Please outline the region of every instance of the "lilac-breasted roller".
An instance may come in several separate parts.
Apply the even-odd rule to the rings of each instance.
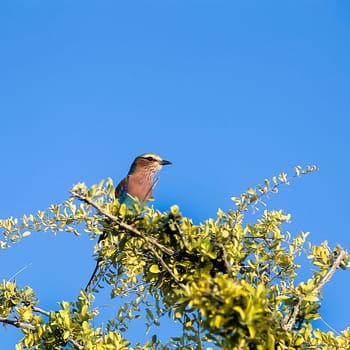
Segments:
[[[131,209],[136,201],[142,204],[146,203],[152,195],[153,189],[158,182],[158,179],[154,179],[155,174],[161,169],[163,165],[168,165],[172,162],[162,159],[159,155],[152,153],[145,153],[135,158],[126,177],[120,181],[115,190],[115,197],[119,202],[120,204],[124,204]],[[99,266],[100,260],[98,260],[95,268],[85,289],[86,291],[94,278]],[[106,236],[104,233],[100,235],[98,242],[104,239]]]

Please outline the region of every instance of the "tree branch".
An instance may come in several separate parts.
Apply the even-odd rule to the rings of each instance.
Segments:
[[[73,196],[92,206],[100,213],[123,228],[142,238],[147,242],[152,244],[157,247],[167,255],[174,255],[174,251],[160,244],[155,238],[147,236],[132,226],[120,220],[120,218],[108,212],[102,208],[96,203],[92,200],[86,196],[80,193],[74,191],[70,191]]]
[[[5,323],[3,324],[8,324],[20,329],[24,329],[34,331],[36,330],[36,327],[30,323],[19,321],[16,319],[11,319],[4,317],[0,317],[0,322]],[[75,348],[79,350],[83,350],[85,348],[77,342],[73,337],[73,335],[71,335],[68,339],[68,340]],[[32,308],[33,312],[39,313],[48,317],[50,316],[50,312],[49,312],[38,307],[33,306]]]
[[[15,319],[9,319],[5,317],[0,317],[0,322],[5,323],[3,324],[8,324],[20,329],[24,329],[34,331],[36,330],[36,327],[33,325],[29,323],[19,321]],[[75,348],[79,350],[83,350],[85,348],[84,347],[74,340],[73,336],[70,336],[68,340],[71,344],[72,343]],[[35,310],[38,312],[40,312],[46,315],[47,314],[45,313],[50,314],[45,311],[40,309],[41,311]]]
[[[314,292],[319,293],[320,291],[323,287],[332,277],[336,270],[340,265],[347,255],[347,253],[343,248],[339,253],[338,257],[337,258],[330,269],[326,274],[321,280],[317,287],[315,288]]]
[[[336,270],[340,265],[347,255],[346,251],[342,249],[339,254],[338,256],[327,273],[326,273],[312,292],[311,294],[318,294],[324,286],[332,277]],[[295,325],[298,314],[299,314],[301,305],[304,300],[306,296],[307,295],[303,295],[298,298],[298,303],[294,306],[292,314],[288,317],[283,320],[282,324],[282,328],[287,331],[290,331],[294,325]]]
[[[34,330],[36,329],[36,327],[29,323],[19,321],[15,319],[9,319],[5,317],[0,317],[0,322],[11,325],[17,328],[23,329]]]
[[[163,267],[171,276],[178,285],[182,288],[184,288],[184,286],[178,279],[173,272],[158,253],[156,251],[153,247],[154,245],[158,248],[163,252],[168,255],[173,255],[174,251],[160,244],[155,238],[147,236],[132,226],[122,221],[116,216],[108,212],[102,208],[96,203],[92,200],[86,196],[80,193],[74,192],[76,191],[71,191],[71,194],[75,197],[81,200],[95,208],[98,212],[119,225],[120,226],[129,231],[140,237],[146,241],[148,247]]]

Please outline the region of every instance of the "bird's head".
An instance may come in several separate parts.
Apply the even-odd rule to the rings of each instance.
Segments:
[[[130,175],[136,172],[136,171],[147,172],[152,176],[161,169],[163,165],[168,165],[172,164],[171,162],[163,159],[158,155],[154,153],[145,153],[135,158],[135,159],[132,164],[128,174]]]

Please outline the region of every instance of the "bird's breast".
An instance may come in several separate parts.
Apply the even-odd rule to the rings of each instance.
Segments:
[[[130,175],[128,183],[128,187],[127,191],[132,197],[136,197],[141,202],[146,202],[152,194],[152,180],[147,178],[143,176],[142,177]]]

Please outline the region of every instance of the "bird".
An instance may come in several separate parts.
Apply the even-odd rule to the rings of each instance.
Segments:
[[[118,200],[120,204],[125,204],[129,208],[133,206],[135,199],[142,204],[148,201],[152,195],[153,189],[159,180],[153,180],[156,173],[161,169],[163,165],[168,165],[172,164],[171,162],[163,159],[158,155],[153,153],[145,153],[135,158],[126,177],[122,180],[120,182],[116,188],[115,192],[115,196]]]
[[[161,170],[162,166],[172,164],[170,161],[163,159],[158,155],[154,153],[145,153],[136,157],[132,163],[127,176],[120,181],[115,190],[115,197],[120,204],[125,204],[128,209],[132,209],[134,204],[137,202],[142,205],[146,203],[152,196],[152,193],[154,188],[158,182],[159,178],[154,179],[154,176]],[[87,291],[97,272],[101,259],[98,259],[94,270],[84,290]],[[99,238],[98,243],[106,238],[106,233],[102,233]]]

